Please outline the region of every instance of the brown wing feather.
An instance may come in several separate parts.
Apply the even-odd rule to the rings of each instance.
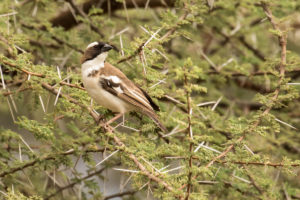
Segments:
[[[135,85],[132,81],[127,78],[125,74],[124,74],[118,69],[110,64],[106,62],[105,62],[104,66],[105,67],[100,69],[100,74],[106,76],[110,76],[114,75],[121,79],[120,80],[124,84],[121,84],[121,88],[124,92],[125,93],[132,98],[137,100],[140,103],[149,109],[159,110],[158,106],[155,104],[147,93]],[[139,98],[135,97],[138,96]]]
[[[108,63],[105,63],[105,67],[100,70],[100,76],[102,75],[105,77],[116,76],[121,79],[121,83],[116,83],[111,80],[113,79],[100,78],[100,83],[103,88],[107,91],[116,96],[117,96],[124,101],[140,109],[137,110],[145,114],[151,118],[158,126],[162,131],[167,132],[167,130],[163,124],[160,121],[154,110],[159,110],[159,107],[155,104],[147,93],[137,86],[132,82],[119,70]],[[123,91],[121,92],[119,91],[119,87]]]
[[[155,104],[151,98],[146,92],[147,91],[145,91],[141,88],[139,86],[139,88],[143,93],[147,99],[150,103],[150,104],[155,111],[160,111],[160,108]]]
[[[144,111],[145,110],[153,110],[150,104],[147,102],[137,94],[135,95],[130,92],[128,88],[121,83],[114,83],[111,79],[101,78],[100,79],[100,83],[103,88],[107,91],[116,96],[117,96],[124,101],[129,103],[139,108]],[[122,93],[116,90],[115,88],[119,88],[119,86],[122,91]]]

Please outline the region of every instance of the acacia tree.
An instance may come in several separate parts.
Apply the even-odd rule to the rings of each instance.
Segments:
[[[5,199],[111,199],[115,197],[134,199],[156,198],[163,199],[300,199],[299,165],[300,142],[299,127],[300,115],[299,88],[300,64],[299,49],[299,14],[300,2],[296,0],[273,1],[269,0],[176,0],[62,0],[58,1],[42,0],[1,0],[0,5],[0,102],[1,121],[0,132],[0,194]],[[126,114],[125,122],[116,122],[108,127],[104,123],[112,117],[113,113],[93,103],[82,86],[80,71],[80,58],[85,47],[93,41],[104,41],[116,46],[120,50],[109,54],[108,61],[118,67],[131,79],[150,94],[161,109],[160,117],[168,129],[169,133],[162,133],[149,118],[137,113]],[[114,175],[120,177],[113,182],[114,188],[107,191],[106,185]]]

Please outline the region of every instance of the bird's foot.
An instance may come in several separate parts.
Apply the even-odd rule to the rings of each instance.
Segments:
[[[112,123],[122,116],[123,114],[124,113],[120,113],[118,114],[104,124],[107,126],[110,125]]]
[[[99,115],[97,119],[97,124],[100,125],[104,120],[103,115]]]

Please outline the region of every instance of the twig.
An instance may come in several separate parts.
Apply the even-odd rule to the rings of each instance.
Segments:
[[[275,163],[265,162],[267,163],[261,162],[250,162],[244,161],[246,162],[242,161],[215,161],[222,164],[231,163],[242,165],[250,165],[265,166],[269,166],[277,168],[278,167],[300,167],[300,164],[289,164],[279,163]]]
[[[29,161],[23,162],[22,165],[20,165],[16,167],[11,167],[6,171],[4,171],[0,173],[0,177],[4,177],[10,174],[12,174],[19,171],[23,170],[29,167],[33,166],[42,160],[54,160],[58,158],[58,156],[63,156],[70,155],[75,153],[75,150],[72,149],[72,150],[64,152],[54,153],[53,153],[46,155],[38,157],[36,159]],[[87,149],[84,151],[89,152],[87,151],[92,150],[92,152],[103,152],[103,151],[102,147],[101,149],[90,148],[92,149]]]
[[[247,173],[247,175],[250,180],[252,184],[257,190],[262,196],[264,192],[263,191],[257,184],[256,182],[249,171],[245,165],[244,168]]]
[[[83,177],[79,179],[75,179],[77,180],[69,184],[58,189],[58,190],[51,194],[45,197],[44,200],[47,200],[55,196],[60,193],[64,190],[75,186],[77,184],[81,182],[98,174],[101,174],[106,168],[107,167],[103,167],[103,168]]]
[[[161,41],[162,41],[168,37],[172,34],[174,33],[177,28],[178,24],[187,17],[188,13],[187,10],[179,19],[177,23],[164,35],[161,37]],[[145,47],[146,42],[142,42],[144,43],[141,43],[137,49],[130,55],[126,57],[121,59],[117,62],[118,64],[129,60],[133,58],[137,55],[141,53],[143,49],[144,45]],[[155,36],[156,35],[152,36],[155,37]]]
[[[104,197],[104,200],[107,200],[118,197],[122,197],[128,195],[133,195],[138,191],[125,191],[127,192],[122,192],[108,196]]]
[[[189,158],[189,170],[187,184],[187,191],[186,195],[185,200],[188,200],[192,189],[192,185],[191,181],[192,177],[192,167],[193,161],[192,157],[193,147],[193,141],[192,143],[193,138],[192,123],[192,109],[191,105],[192,101],[190,91],[187,89],[185,89],[186,96],[187,102],[187,107],[188,113],[187,120],[188,122],[187,133],[189,136],[190,141],[189,148],[190,154],[191,154]],[[185,87],[189,87],[190,85],[188,81],[187,74],[185,74],[189,72],[188,71],[185,66],[184,69],[185,72],[184,77],[184,83]]]
[[[82,17],[86,19],[87,19],[92,30],[99,34],[103,39],[104,35],[100,30],[99,30],[97,26],[92,23],[92,21],[85,13],[80,7],[76,6],[75,2],[72,0],[66,0],[64,1],[68,2],[75,11],[78,14]]]
[[[78,48],[72,44],[70,44],[70,43],[59,38],[55,35],[54,35],[50,32],[46,30],[46,27],[34,27],[34,26],[22,23],[21,23],[23,27],[27,28],[28,29],[34,29],[40,31],[47,32],[45,33],[50,34],[51,38],[57,42],[57,43],[62,44],[82,54],[84,53],[83,50],[82,50]]]

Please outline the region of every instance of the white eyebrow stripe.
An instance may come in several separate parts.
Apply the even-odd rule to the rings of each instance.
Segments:
[[[93,46],[98,45],[98,42],[93,42],[89,44],[86,48],[87,49]]]

